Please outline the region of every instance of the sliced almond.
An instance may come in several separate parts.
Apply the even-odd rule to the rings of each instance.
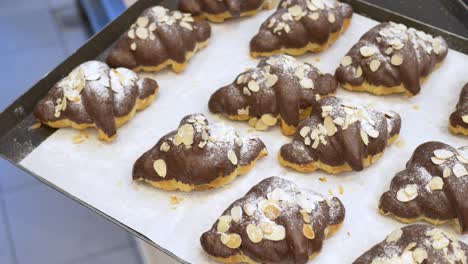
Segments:
[[[229,230],[231,221],[232,221],[232,217],[227,215],[223,215],[225,216],[221,216],[218,220],[217,227],[217,231],[221,233],[224,233],[228,231]]]
[[[452,168],[453,174],[458,178],[463,177],[468,175],[468,172],[465,166],[459,163],[456,163]]]
[[[434,177],[429,181],[428,186],[428,188],[432,191],[444,189],[443,188],[444,183],[441,177]]]
[[[251,94],[250,90],[246,87],[244,87],[243,90],[243,94],[246,95],[250,96]]]
[[[396,230],[391,233],[390,234],[386,239],[386,242],[389,243],[397,241],[400,239],[403,233],[404,232],[400,229],[398,229]]]
[[[258,243],[262,241],[263,239],[263,234],[262,229],[257,226],[252,224],[248,224],[246,228],[246,232],[250,240],[254,243]]]
[[[262,230],[264,234],[269,235],[273,234],[275,223],[268,221],[262,221],[260,225]]]
[[[428,258],[428,255],[425,249],[421,248],[417,248],[413,251],[412,255],[415,262],[419,264],[423,262],[424,260]]]
[[[360,54],[365,57],[370,57],[377,53],[377,50],[375,48],[367,46],[362,46],[360,49]]]
[[[379,68],[381,64],[382,63],[378,60],[372,60],[369,65],[370,68],[372,72],[376,72]]]
[[[395,66],[400,66],[403,62],[403,58],[402,56],[398,54],[394,54],[391,58],[391,64]]]
[[[466,124],[468,124],[468,115],[464,115],[463,117],[462,115],[462,121]]]
[[[415,184],[408,184],[407,186],[401,189],[397,192],[397,200],[399,200],[401,202],[408,202],[413,200],[418,196],[417,185]]]
[[[330,116],[326,116],[324,120],[324,125],[326,129],[327,133],[327,134],[329,137],[333,136],[337,132],[337,128],[333,120]]]
[[[361,66],[358,66],[356,69],[356,71],[354,77],[357,78],[361,77],[363,73]]]
[[[277,118],[275,117],[271,114],[264,114],[263,116],[262,114],[261,121],[268,126],[272,126],[276,125],[277,121]]]
[[[393,48],[392,47],[388,47],[384,52],[385,52],[385,54],[389,55],[393,52]]]
[[[152,31],[156,30],[157,26],[156,23],[151,23],[148,28],[150,30],[148,31],[154,32]]]
[[[146,27],[148,25],[149,21],[148,17],[139,17],[136,22],[138,26],[142,27]]]
[[[254,92],[258,92],[260,88],[258,84],[255,80],[252,80],[248,82],[248,87],[250,91]]]
[[[312,226],[310,224],[307,224],[303,225],[303,233],[306,238],[311,239],[311,240],[315,238],[315,233]]]
[[[336,18],[334,14],[333,13],[329,13],[328,16],[328,21],[332,24],[336,22]]]
[[[308,146],[312,144],[312,141],[310,137],[305,137],[304,142],[304,144]]]
[[[230,162],[234,165],[237,165],[238,163],[238,159],[236,154],[233,150],[229,150],[228,153],[228,158]]]
[[[265,239],[273,241],[280,241],[286,238],[286,231],[284,227],[281,225],[275,225],[277,224],[273,225],[273,230],[271,234],[265,234],[264,237]]]
[[[239,206],[235,206],[231,209],[230,213],[231,213],[232,220],[237,223],[241,220],[242,216],[242,208]]]
[[[311,218],[308,212],[307,211],[302,209],[301,211],[300,209],[300,212],[302,216],[305,223],[309,224],[311,220]]]
[[[277,203],[270,201],[266,201],[261,208],[262,212],[266,215],[265,216],[271,220],[274,220],[279,217],[281,213],[281,209],[277,204]]]
[[[341,60],[341,64],[344,68],[345,67],[352,64],[352,58],[350,56],[346,56]]]
[[[156,172],[160,177],[165,178],[167,173],[167,167],[166,163],[163,159],[159,159],[155,161],[154,160],[153,167]]]
[[[367,133],[363,130],[361,128],[360,133],[360,135],[363,142],[366,146],[369,144],[369,139]]]
[[[143,40],[145,40],[149,37],[149,33],[147,29],[146,28],[138,27],[135,32],[137,37]]]
[[[180,26],[191,31],[193,30],[193,28],[191,24],[183,21],[179,23]]]
[[[448,159],[454,156],[454,153],[452,151],[445,149],[438,149],[433,152],[435,157],[437,157],[439,159]]]
[[[207,142],[208,141],[201,141],[200,143],[199,141],[198,147],[202,149],[206,146]]]
[[[311,13],[309,14],[309,18],[311,18],[313,20],[318,20],[320,16],[320,13],[316,12]]]
[[[130,46],[130,49],[134,51],[138,48],[137,47],[136,43],[132,43]]]
[[[300,131],[300,135],[304,138],[310,133],[311,129],[311,127],[307,126],[303,126],[305,127],[302,127]]]
[[[266,83],[268,87],[271,87],[277,83],[278,79],[279,79],[277,75],[272,74],[268,74],[267,76],[266,74]]]
[[[241,237],[237,234],[228,234],[222,233],[220,237],[221,242],[228,247],[232,249],[236,249],[239,248],[242,242],[242,241]]]
[[[436,157],[431,157],[431,159],[432,163],[436,165],[440,165],[444,163],[446,160],[444,159],[440,159]]]
[[[248,203],[243,206],[243,211],[244,211],[246,215],[250,216],[255,215],[253,214],[257,211],[257,207],[256,205],[251,203]]]
[[[451,167],[445,167],[443,170],[443,178],[448,178],[452,173],[451,169],[449,168]]]
[[[163,142],[160,147],[160,151],[164,152],[168,152],[170,150],[170,146],[167,142]]]
[[[182,142],[185,146],[190,146],[193,144],[194,140],[194,128],[192,124],[183,124],[178,130],[178,135],[180,135]]]
[[[447,248],[450,243],[450,241],[447,237],[443,236],[439,237],[437,237],[437,239],[434,237],[433,236],[434,242],[433,240],[432,246],[433,248],[438,250],[442,250],[446,248]]]
[[[132,29],[128,31],[128,37],[131,39],[135,39],[135,33],[134,29]]]
[[[307,89],[313,89],[314,87],[314,83],[312,79],[308,78],[304,78],[300,80],[300,86],[301,84],[302,88]]]

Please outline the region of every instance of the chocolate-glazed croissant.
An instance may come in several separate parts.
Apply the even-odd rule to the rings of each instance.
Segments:
[[[394,231],[383,241],[373,247],[352,263],[355,264],[395,264],[412,263],[417,264],[421,263],[428,264],[460,264],[467,263],[468,249],[468,245],[462,242],[454,235],[429,225],[419,224],[414,224]]]
[[[104,63],[97,61],[88,61],[75,68],[70,74],[54,85],[48,93],[35,107],[34,114],[37,119],[48,126],[56,128],[71,127],[78,129],[85,129],[89,127],[96,127],[99,132],[99,138],[109,142],[115,139],[117,135],[117,128],[131,120],[137,111],[145,109],[155,98],[159,89],[157,82],[147,78],[141,78],[133,71],[123,68],[112,69]]]
[[[245,174],[253,168],[257,160],[267,155],[266,147],[260,139],[248,136],[240,137],[233,128],[220,123],[211,125],[203,114],[194,114],[183,117],[178,129],[162,137],[154,147],[142,155],[136,162],[133,169],[133,179],[147,182],[155,187],[167,190],[174,190],[178,189],[182,191],[202,190],[219,187],[228,184],[239,175]]]
[[[448,45],[442,37],[435,37],[413,28],[408,28],[404,25],[391,22],[385,22],[376,26],[363,35],[360,39],[351,49],[342,60],[340,65],[336,71],[336,76],[346,89],[354,91],[365,91],[379,95],[383,95],[395,93],[406,93],[409,97],[419,93],[421,88],[420,84],[443,61],[448,52]]]
[[[294,55],[300,55],[308,52],[319,52],[328,48],[348,27],[351,21],[353,11],[350,5],[333,0],[282,0],[279,5],[277,11],[262,24],[258,33],[250,42],[250,53],[252,57],[265,56],[270,56],[274,54],[283,53]]]
[[[272,9],[276,4],[278,0],[179,0],[179,8],[182,12],[191,13],[193,16],[206,18],[210,21],[220,23],[229,18],[238,17],[252,16],[254,15],[263,9]]]
[[[468,82],[462,89],[458,103],[457,103],[455,112],[452,113],[450,117],[449,127],[452,132],[456,134],[461,134],[467,136],[468,136]]]
[[[316,99],[317,95],[327,95],[335,92],[339,84],[331,74],[322,74],[312,65],[298,61],[292,57],[285,55],[277,55],[261,60],[256,68],[247,71],[239,75],[233,83],[218,90],[211,97],[209,103],[210,112],[223,114],[234,120],[249,120],[249,124],[259,130],[265,130],[270,126],[275,126],[280,119],[282,131],[286,136],[294,133],[301,120],[310,114],[312,104]]]
[[[116,46],[112,48],[106,60],[109,65],[113,67],[124,67],[132,69],[136,71],[159,71],[168,66],[171,66],[173,71],[178,73],[183,71],[191,57],[199,50],[206,46],[211,34],[211,29],[209,23],[202,21],[196,22],[190,14],[182,13],[178,11],[170,11],[160,6],[155,6],[144,11],[134,24],[120,38],[117,42]]]
[[[314,192],[300,188],[291,181],[276,177],[270,177],[257,184],[243,197],[231,204],[223,213],[209,231],[205,232],[201,237],[201,243],[203,248],[210,256],[219,261],[227,263],[267,263],[298,264],[305,263],[311,258],[320,252],[325,239],[336,231],[341,225],[344,220],[345,214],[344,206],[338,198],[334,197],[329,200]]]
[[[391,183],[390,190],[384,193],[381,198],[379,208],[381,213],[391,215],[402,222],[409,223],[424,220],[433,224],[441,224],[450,220],[454,220],[465,234],[468,230],[468,146],[456,149],[446,144],[439,142],[428,142],[417,147],[407,164],[406,169],[396,174]]]
[[[302,122],[297,131],[292,142],[283,146],[280,150],[279,159],[281,164],[302,172],[309,172],[320,169],[332,174],[336,174],[347,171],[359,171],[369,166],[380,158],[388,145],[393,143],[398,137],[401,125],[400,116],[394,112],[383,113],[367,107],[350,105],[345,103],[337,97],[326,97],[317,102],[313,109],[313,114]]]

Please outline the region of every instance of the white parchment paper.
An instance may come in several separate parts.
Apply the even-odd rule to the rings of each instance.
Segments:
[[[132,182],[132,166],[137,158],[156,143],[160,137],[176,128],[181,118],[187,114],[198,112],[204,113],[212,121],[225,122],[246,133],[249,128],[245,122],[235,122],[210,114],[207,107],[209,96],[218,88],[232,82],[237,75],[248,67],[253,67],[259,62],[250,58],[248,54],[248,44],[262,22],[274,11],[269,11],[251,18],[231,21],[221,25],[213,25],[213,33],[209,46],[194,57],[185,72],[179,75],[166,71],[149,75],[158,81],[161,88],[159,96],[152,105],[119,130],[117,140],[111,144],[100,142],[94,132],[86,142],[76,145],[72,143],[72,138],[79,133],[71,129],[60,129],[44,142],[22,161],[22,165],[68,192],[139,232],[184,260],[194,263],[212,263],[200,247],[199,238],[204,231],[208,230],[223,210],[233,201],[242,196],[255,184],[264,178],[275,175],[290,179],[303,187],[310,188],[325,194],[332,190],[344,203],[347,211],[344,224],[340,231],[325,242],[322,252],[311,263],[350,263],[374,244],[381,241],[390,232],[403,224],[378,214],[377,207],[380,196],[387,188],[393,175],[402,169],[416,146],[430,140],[438,140],[456,146],[467,145],[467,139],[451,135],[447,128],[449,114],[453,111],[462,85],[468,81],[468,56],[451,50],[442,67],[434,73],[424,85],[421,94],[408,100],[404,95],[380,97],[362,93],[352,93],[339,89],[338,95],[363,104],[371,104],[380,110],[393,109],[401,114],[403,121],[401,133],[402,147],[393,146],[388,149],[381,160],[362,172],[355,172],[334,176],[319,172],[303,174],[281,167],[277,161],[277,154],[280,147],[291,139],[282,135],[278,127],[266,132],[254,132],[265,142],[270,154],[264,159],[248,174],[240,177],[227,187],[209,191],[188,193],[167,192]],[[356,14],[348,31],[325,53],[301,56],[300,60],[312,63],[324,72],[333,73],[344,55],[360,36],[378,23]],[[169,202],[171,194],[185,199],[175,209]],[[327,176],[329,182],[321,182],[317,178]],[[345,193],[339,196],[338,189],[341,184]],[[460,236],[461,240],[468,241],[468,236]]]

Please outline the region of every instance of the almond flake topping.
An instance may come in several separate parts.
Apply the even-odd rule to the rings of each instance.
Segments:
[[[242,242],[242,241],[241,237],[237,234],[229,234],[221,233],[220,239],[222,243],[228,247],[229,248],[234,249],[239,248]]]
[[[341,60],[341,64],[344,68],[345,67],[352,64],[352,58],[350,56],[346,56]]]
[[[160,177],[165,178],[167,173],[167,167],[166,163],[163,159],[159,159],[155,161],[154,160],[153,167],[156,172]]]
[[[463,177],[468,175],[468,172],[465,166],[459,163],[456,163],[452,168],[453,174],[458,178]]]
[[[262,241],[263,239],[263,233],[261,229],[257,226],[252,224],[248,224],[246,228],[246,231],[249,239],[254,243],[258,243]]]
[[[454,156],[454,153],[452,151],[444,149],[438,149],[433,152],[435,157],[439,159],[448,159]]]
[[[315,233],[312,226],[310,224],[306,224],[304,225],[303,226],[303,233],[305,237],[311,240],[315,238]]]
[[[228,153],[228,158],[233,165],[237,165],[238,163],[238,159],[235,152],[233,150],[229,150]]]
[[[441,177],[433,177],[429,182],[427,186],[431,191],[439,190],[443,189],[444,182],[443,181]]]
[[[365,57],[370,57],[377,53],[377,50],[375,48],[367,46],[362,46],[360,49],[360,54]]]
[[[239,206],[234,206],[231,210],[231,216],[233,221],[237,223],[241,220],[242,216],[242,208]]]
[[[400,229],[398,229],[389,234],[386,240],[387,244],[388,243],[394,242],[399,240],[403,234],[403,231]]]
[[[415,184],[408,184],[407,186],[401,189],[397,192],[397,200],[399,200],[401,202],[408,202],[414,200],[418,195],[417,185]]]

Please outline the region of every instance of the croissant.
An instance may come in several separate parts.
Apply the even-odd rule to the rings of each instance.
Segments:
[[[393,264],[413,263],[417,264],[421,263],[428,264],[458,264],[467,263],[468,245],[459,240],[455,235],[445,232],[441,229],[435,228],[429,225],[418,224],[414,224],[395,230],[383,241],[373,247],[352,263],[355,264]]]
[[[401,120],[399,115],[394,112],[383,113],[365,106],[356,106],[345,103],[337,97],[326,97],[317,102],[317,105],[313,107],[313,114],[302,122],[293,138],[292,142],[281,147],[279,155],[280,164],[302,172],[309,172],[320,169],[332,174],[336,174],[347,171],[359,171],[369,166],[380,158],[388,145],[396,141],[401,127]]]
[[[350,5],[333,0],[282,0],[279,5],[277,11],[272,15],[262,24],[258,33],[250,42],[250,53],[252,57],[265,56],[270,56],[274,54],[285,53],[291,55],[300,55],[309,52],[319,52],[328,48],[348,27],[352,18],[353,11]]]
[[[110,142],[116,138],[118,128],[133,118],[136,112],[144,109],[152,103],[158,92],[159,88],[156,81],[146,78],[141,78],[133,71],[123,68],[112,69],[104,63],[97,61],[88,61],[75,68],[70,74],[54,85],[45,97],[38,102],[34,109],[34,115],[42,123],[54,128],[71,127],[82,130],[91,127],[97,127],[99,134],[99,139]]]
[[[340,65],[337,69],[335,75],[345,89],[353,91],[364,91],[379,95],[398,93],[405,93],[410,97],[420,93],[420,85],[441,63],[445,58],[448,52],[448,45],[442,37],[435,37],[413,28],[408,28],[404,25],[391,22],[385,22],[376,26],[363,35],[342,60]]]
[[[232,203],[217,220],[210,230],[204,233],[201,238],[201,244],[203,248],[210,256],[219,261],[227,263],[292,263],[296,264],[305,263],[311,258],[320,252],[325,239],[338,230],[345,218],[345,208],[339,199],[334,197],[329,200],[312,191],[300,188],[291,181],[277,177],[270,177],[257,184],[243,197]]]
[[[201,21],[196,22],[190,14],[182,13],[178,11],[171,11],[160,6],[155,6],[144,11],[141,15],[125,34],[122,35],[110,52],[106,60],[111,67],[124,67],[138,71],[159,71],[170,65],[175,73],[180,73],[185,69],[189,61],[195,53],[207,45],[211,32],[210,26],[207,22]]]
[[[449,127],[452,132],[456,134],[461,134],[467,136],[468,136],[468,82],[462,89],[458,103],[457,103],[455,112],[452,113],[450,117]]]
[[[248,136],[240,137],[233,128],[222,124],[210,124],[203,114],[194,114],[183,117],[178,129],[162,137],[155,146],[141,156],[136,162],[133,169],[133,179],[149,183],[155,187],[170,191],[178,189],[182,191],[202,190],[219,187],[228,184],[239,175],[245,174],[253,168],[257,160],[267,155],[266,147],[260,139]]]
[[[298,61],[292,57],[285,55],[277,55],[261,60],[256,68],[247,71],[239,75],[233,83],[216,91],[209,100],[209,110],[214,113],[220,113],[234,120],[249,120],[249,124],[259,130],[265,130],[277,124],[279,119],[283,134],[290,135],[294,133],[301,119],[305,118],[311,111],[311,107],[317,96],[330,94],[336,91],[338,84],[332,75],[320,73],[314,66]]]
[[[213,22],[221,23],[228,19],[235,17],[240,17],[253,16],[263,9],[272,9],[276,4],[278,0],[228,0],[224,1],[216,0],[179,0],[179,8],[182,12],[191,13],[193,16],[205,18]]]
[[[468,146],[456,149],[446,144],[439,142],[427,142],[417,147],[407,164],[404,170],[396,174],[391,183],[389,191],[385,192],[381,197],[379,206],[381,214],[390,215],[403,222],[408,223],[423,220],[435,224],[440,224],[453,220],[465,234],[468,230]]]

